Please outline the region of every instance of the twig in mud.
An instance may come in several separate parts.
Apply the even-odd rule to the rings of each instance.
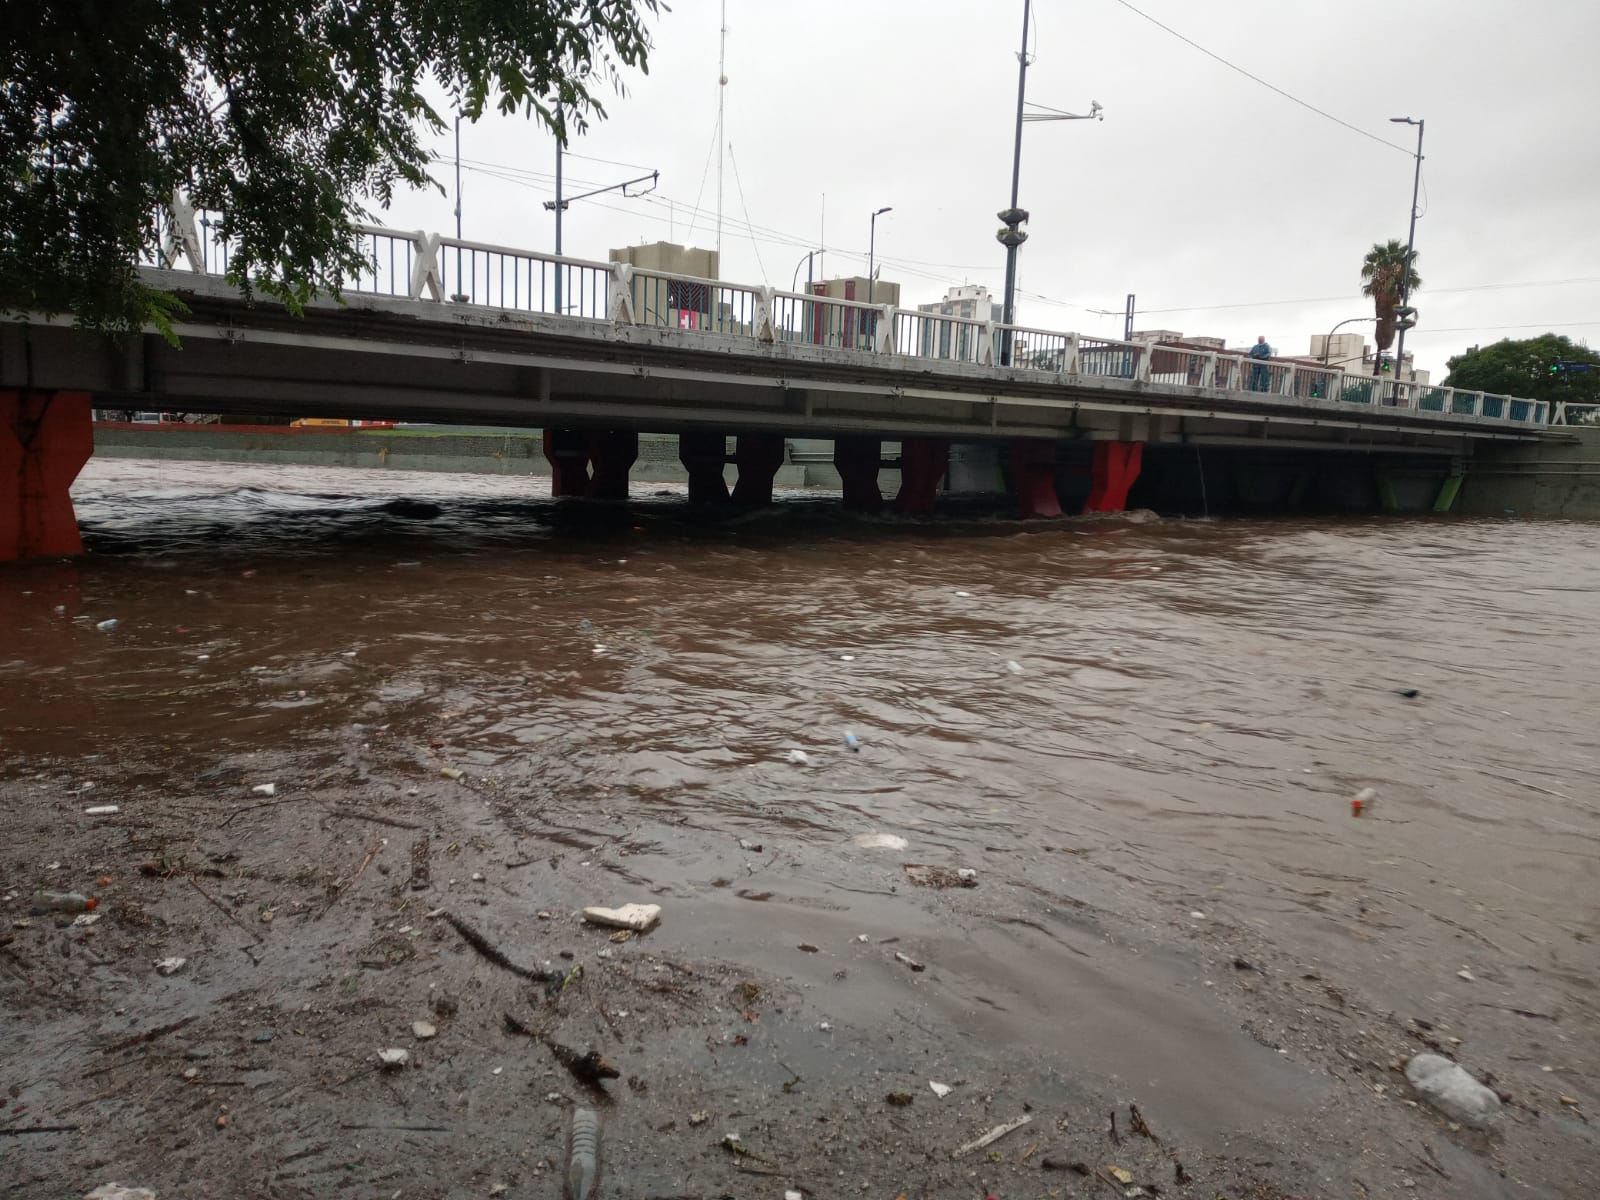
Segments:
[[[1132,1128],[1134,1132],[1147,1138],[1160,1145],[1160,1138],[1155,1134],[1146,1121],[1137,1104],[1130,1104],[1130,1119]]]
[[[1448,1179],[1452,1177],[1438,1162],[1430,1146],[1425,1143],[1420,1143],[1423,1152],[1425,1165],[1443,1178]]]
[[[562,981],[560,973],[518,967],[474,929],[448,911],[442,916],[478,954],[491,963],[511,973],[535,982],[552,983]]]
[[[360,866],[353,876],[338,888],[328,900],[318,915],[319,919],[326,914],[361,876],[381,849],[384,843],[380,841],[368,852]]]
[[[757,1166],[750,1163],[741,1161],[735,1166],[738,1172],[760,1176],[775,1177],[785,1174],[783,1170],[773,1167]]]
[[[1109,1115],[1109,1136],[1114,1145],[1120,1145],[1122,1140],[1117,1127],[1117,1121],[1116,1112],[1113,1108]]]
[[[367,1124],[341,1123],[338,1128],[346,1130],[356,1130],[377,1131],[388,1130],[414,1132],[446,1133],[451,1132],[449,1127],[430,1125],[385,1124]]]
[[[191,875],[184,875],[185,879],[204,899],[249,936],[253,942],[259,943],[262,939],[231,912],[201,887]]]
[[[785,1094],[792,1093],[793,1088],[799,1083],[803,1081],[802,1076],[787,1064],[780,1061],[778,1065],[790,1073],[791,1078],[782,1085],[783,1090]]]
[[[331,809],[326,811],[329,817],[340,819],[363,820],[397,828],[412,830],[426,829],[425,825],[404,821],[398,819],[354,809]]]
[[[1013,1121],[997,1126],[978,1138],[952,1151],[951,1159],[958,1159],[973,1151],[984,1148],[1000,1139],[1032,1122],[1032,1115],[1025,1115]]]
[[[115,1053],[138,1045],[147,1043],[177,1031],[196,1019],[197,1013],[151,1029],[123,1040],[103,1049],[101,1053]]]
[[[0,1127],[0,1136],[14,1136],[19,1135],[76,1132],[82,1127],[78,1125],[49,1125],[47,1126],[8,1127]]]
[[[276,807],[288,804],[305,802],[311,798],[306,796],[293,796],[285,798],[246,805],[234,809],[228,816],[218,823],[219,828],[226,827],[238,816],[246,812],[264,808]]]

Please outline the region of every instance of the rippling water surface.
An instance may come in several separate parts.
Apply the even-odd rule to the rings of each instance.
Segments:
[[[853,872],[875,854],[855,839],[884,831],[908,839],[906,858],[973,865],[1061,897],[1156,923],[1202,910],[1345,973],[1379,1001],[1418,1012],[1463,969],[1493,980],[1495,1005],[1595,1015],[1600,738],[1595,719],[1600,526],[1560,522],[1391,520],[1196,521],[1133,517],[1025,525],[979,514],[933,523],[846,519],[815,498],[736,518],[691,519],[678,492],[611,509],[570,511],[545,500],[536,480],[95,460],[76,491],[92,555],[72,565],[15,569],[1,576],[0,719],[6,757],[159,750],[182,771],[258,746],[330,755],[353,723],[375,718],[449,746],[450,760],[536,806],[544,828],[583,828],[620,812],[633,830],[618,876],[724,898],[731,913],[766,913],[726,885],[710,847],[730,837],[809,843],[817,852],[778,897],[817,905],[845,895],[858,918],[874,903]],[[1349,800],[1368,786],[1379,797],[1358,820]],[[1024,973],[1026,947],[989,949]],[[1566,1049],[1594,1070],[1594,1045]]]

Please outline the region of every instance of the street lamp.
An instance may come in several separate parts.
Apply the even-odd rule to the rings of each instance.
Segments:
[[[1029,213],[1019,207],[1020,161],[1023,123],[1030,121],[1103,119],[1101,105],[1094,101],[1088,114],[1074,114],[1040,105],[1031,105],[1040,112],[1026,113],[1025,87],[1028,62],[1028,37],[1031,13],[1031,0],[1024,0],[1024,15],[1019,63],[1018,94],[1010,207],[997,214],[1003,226],[996,234],[997,241],[1006,247],[1006,270],[1003,300],[1002,324],[1009,327],[1014,320],[1014,309],[1017,249],[1029,236],[1019,228],[1029,220]],[[1002,339],[1002,364],[1010,364],[1011,332],[1007,327]]]
[[[1325,337],[1324,348],[1322,356],[1322,362],[1324,366],[1328,365],[1331,346],[1331,337],[1343,326],[1352,323],[1377,321],[1377,317],[1358,317],[1344,320],[1336,324]]]
[[[884,206],[871,214],[869,226],[869,245],[868,296],[867,300],[869,305],[873,304],[874,282],[875,234],[875,224],[877,217],[892,210],[892,206]]]
[[[1409,308],[1409,293],[1413,268],[1414,240],[1420,184],[1420,172],[1423,159],[1422,148],[1425,120],[1406,117],[1390,118],[1391,122],[1417,126],[1418,131],[1417,146],[1415,157],[1414,186],[1409,227],[1406,258],[1402,275],[1401,310]],[[1399,378],[1404,369],[1404,346],[1406,330],[1414,323],[1414,313],[1405,313],[1406,320],[1400,322],[1396,356],[1396,376],[1397,392]]]
[[[459,244],[462,238],[461,149],[460,134],[461,112],[458,107],[454,123],[455,161],[454,179],[455,185],[455,199],[454,212],[456,239]],[[464,292],[461,281],[462,269],[462,251],[458,243],[456,258],[456,289],[451,298],[454,302],[463,303],[470,299]]]

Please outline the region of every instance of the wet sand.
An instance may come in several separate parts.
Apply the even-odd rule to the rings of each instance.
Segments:
[[[1600,1173],[1595,1108],[1600,738],[1592,721],[1600,527],[1554,521],[1169,521],[1149,515],[1025,525],[974,508],[943,522],[850,519],[803,495],[765,514],[698,518],[671,487],[616,508],[554,506],[524,480],[94,460],[77,489],[91,556],[0,572],[0,879],[10,942],[0,948],[1,1046],[9,1098],[0,1144],[19,1197],[73,1195],[113,1178],[171,1195],[556,1195],[571,1104],[605,1104],[605,1196],[1087,1195],[1139,1186],[1178,1196],[1569,1196]],[[1447,1052],[1510,1099],[1494,1133],[1458,1130],[1414,1100],[1395,1064],[1425,1047]],[[623,1072],[603,1101],[576,1083],[538,1039],[505,1032],[506,1014],[549,1041],[604,1053]],[[437,911],[467,920],[519,965],[584,970],[556,997],[481,958]],[[660,928],[618,943],[576,919],[584,904],[660,903]],[[36,887],[98,891],[100,920],[79,928],[26,914]],[[905,863],[972,869],[976,887],[915,887]],[[1031,1124],[956,1161],[951,1149],[1023,1114]],[[380,1073],[374,1053],[408,1047],[410,1066]],[[411,888],[416,842],[429,847],[429,884]],[[1100,1176],[1042,1170],[1044,1158],[1082,1163]],[[151,965],[172,954],[190,961],[170,978]],[[1349,799],[1368,786],[1378,798],[1355,818]],[[1161,1142],[1129,1129],[1135,1103]],[[77,1133],[4,1133],[58,1123]]]

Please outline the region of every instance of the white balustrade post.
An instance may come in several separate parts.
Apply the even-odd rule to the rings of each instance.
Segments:
[[[1199,386],[1203,388],[1215,386],[1217,356],[1215,352],[1208,352],[1199,356],[1200,362],[1200,373]]]
[[[180,251],[194,273],[205,273],[204,260],[196,226],[196,215],[193,207],[180,190],[174,188],[169,209],[170,225],[163,250],[164,265],[170,266],[174,264]]]
[[[885,305],[880,308],[875,333],[873,352],[883,354],[896,354],[896,308],[892,305]]]
[[[1064,354],[1063,373],[1076,375],[1079,371],[1080,357],[1080,335],[1074,332],[1067,335]]]
[[[995,361],[995,352],[996,330],[994,323],[990,320],[984,322],[981,326],[981,342],[979,348],[979,364],[985,366],[993,366]]]
[[[610,270],[610,293],[608,307],[608,318],[614,325],[629,325],[636,323],[633,295],[633,266],[625,262],[612,263]]]
[[[1148,382],[1153,358],[1152,347],[1147,344],[1134,346],[1135,362],[1134,378],[1138,381]]]
[[[411,299],[421,299],[424,289],[429,292],[433,301],[443,302],[444,293],[438,258],[441,241],[439,235],[416,231],[410,235],[414,250],[411,277],[409,281],[408,294]]]
[[[1281,394],[1292,398],[1295,394],[1295,386],[1298,368],[1291,364],[1284,374]]]
[[[763,286],[756,289],[754,295],[754,310],[752,320],[752,334],[758,341],[770,343],[777,341],[776,328],[773,317],[775,290],[768,286]]]

